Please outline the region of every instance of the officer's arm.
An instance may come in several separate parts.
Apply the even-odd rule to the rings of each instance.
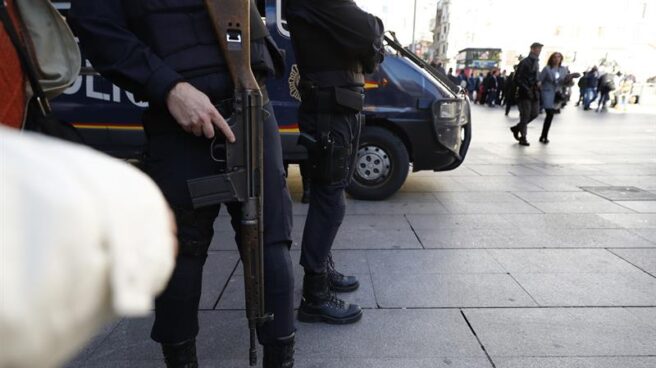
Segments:
[[[378,18],[362,10],[351,0],[331,0],[314,2],[294,1],[289,3],[287,10],[287,17],[296,17],[315,26],[324,30],[348,52],[359,57],[375,54],[374,43],[382,43],[384,28],[382,21]]]
[[[73,0],[69,17],[69,21],[79,39],[84,53],[91,61],[96,70],[116,84],[155,104],[165,105],[166,96],[173,86],[183,79],[179,74],[169,67],[131,32],[128,28],[127,21],[121,0],[104,0],[100,1],[78,0]]]

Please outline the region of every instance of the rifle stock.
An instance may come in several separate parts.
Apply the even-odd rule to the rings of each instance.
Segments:
[[[272,319],[273,315],[265,313],[264,296],[263,255],[263,220],[262,216],[263,196],[263,97],[251,68],[250,51],[250,0],[204,0],[235,87],[234,106],[234,114],[228,121],[236,138],[236,143],[224,145],[225,163],[226,172],[224,174],[189,180],[188,185],[194,208],[230,202],[241,202],[241,236],[240,253],[244,270],[246,309],[250,334],[249,362],[251,366],[257,365],[256,348],[256,327]]]

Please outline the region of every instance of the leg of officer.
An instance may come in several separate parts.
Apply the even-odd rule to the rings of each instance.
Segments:
[[[345,202],[344,191],[350,179],[347,170],[343,173],[343,177],[333,182],[328,181],[318,173],[323,169],[320,163],[335,159],[334,157],[322,158],[314,154],[311,158],[314,169],[312,180],[312,189],[309,209],[303,234],[301,264],[305,270],[303,289],[303,297],[298,315],[299,320],[306,322],[323,322],[339,324],[353,323],[361,319],[362,313],[360,306],[347,303],[339,299],[331,292],[327,268],[327,263],[334,239],[345,215]],[[336,144],[342,147],[351,147],[356,137],[355,130],[360,129],[354,114],[333,114],[330,122],[331,134]],[[300,112],[301,131],[318,137],[316,126],[317,114]],[[340,158],[346,162],[332,162],[350,170],[353,160],[354,151],[352,148],[350,154]]]
[[[146,163],[146,170],[159,186],[174,211],[178,228],[178,236],[180,247],[173,276],[164,292],[156,299],[155,320],[151,334],[154,341],[161,342],[166,362],[168,367],[197,367],[195,340],[199,328],[197,311],[201,293],[202,271],[213,234],[213,223],[219,210],[219,205],[197,210],[192,208],[186,184],[187,179],[209,175],[216,170],[215,164],[209,157],[209,140],[181,132],[172,132],[149,137],[148,156]]]

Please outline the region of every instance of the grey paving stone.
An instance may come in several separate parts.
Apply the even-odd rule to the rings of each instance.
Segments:
[[[647,228],[652,229],[656,229],[656,214],[603,214],[602,217],[621,226],[621,227],[633,229],[643,229]]]
[[[526,238],[516,231],[510,228],[506,229],[439,228],[441,229],[416,229],[416,232],[425,248],[495,248],[516,247],[547,246],[547,243],[541,241],[541,238]],[[541,242],[536,244],[536,240]]]
[[[469,215],[406,215],[407,219],[414,229],[432,229],[455,228],[459,227],[485,229],[512,228],[513,224],[506,220],[503,215],[493,214],[471,214]]]
[[[152,315],[150,317],[135,319],[126,319],[121,322],[95,351],[86,362],[88,364],[95,364],[110,361],[156,360],[161,359],[161,351],[159,345],[150,339],[150,331],[154,318]]]
[[[515,358],[511,357],[492,357],[497,368],[621,368],[651,368],[656,367],[656,357],[568,357],[564,358],[556,357],[535,357],[527,358],[519,357]]]
[[[458,192],[467,191],[467,189],[461,184],[457,182],[455,177],[441,177],[437,178],[433,177],[417,176],[411,174],[401,188],[401,191],[406,192]]]
[[[415,360],[420,359],[449,357],[450,360],[458,357],[485,358],[483,353],[458,310],[367,310],[362,320],[355,325],[339,326],[319,325],[299,323],[297,351],[299,358],[308,357],[315,359],[335,359],[336,355],[343,359],[363,358],[386,359],[390,358]]]
[[[656,165],[652,163],[643,162],[638,164],[632,163],[627,163],[625,162],[620,164],[605,164],[602,169],[605,174],[610,175],[638,176],[644,175],[651,176],[656,176]]]
[[[465,314],[490,356],[528,357],[630,356],[656,355],[656,329],[643,321],[643,317],[633,314],[632,310],[624,308],[575,308],[519,309],[485,309],[465,310]],[[651,318],[655,317],[653,308],[649,308]]]
[[[636,268],[604,249],[495,249],[487,251],[501,264],[504,270],[513,274],[522,273],[629,273],[635,272]]]
[[[230,230],[222,230],[216,231],[215,229],[215,233],[209,248],[210,251],[234,251],[238,249],[234,238],[234,231]]]
[[[467,191],[493,191],[497,192],[508,191],[540,191],[543,189],[535,185],[530,183],[519,177],[513,176],[485,176],[484,178],[470,177],[461,177],[455,178],[457,183],[462,184]]]
[[[513,227],[525,228],[542,229],[601,229],[606,228],[608,229],[619,228],[620,226],[596,214],[565,214],[560,213],[556,214],[504,214],[500,216],[513,225]]]
[[[500,202],[473,202],[449,200],[441,200],[448,212],[454,214],[492,214],[515,213],[524,213],[528,214],[537,213],[542,213],[542,211],[531,205],[520,200],[516,201]]]
[[[541,163],[527,164],[526,166],[541,173],[545,176],[557,176],[561,177],[572,176],[577,176],[598,175],[604,172],[599,166],[601,165],[585,165],[571,164],[567,165],[557,164],[550,164],[542,162]],[[532,182],[531,178],[527,178],[527,180]],[[539,182],[534,184],[540,186]],[[576,155],[578,154],[574,153],[572,154]],[[599,183],[597,180],[595,183]]]
[[[611,249],[610,251],[616,254],[624,259],[629,262],[645,271],[649,272],[653,275],[656,275],[656,247],[651,249]]]
[[[614,202],[619,205],[640,213],[652,213],[656,214],[656,199],[651,201],[622,201]]]
[[[506,273],[503,269],[486,250],[404,250],[400,251],[385,251],[367,252],[367,258],[372,274],[404,274],[408,273],[423,274],[464,274],[495,273]]]
[[[656,189],[656,175],[636,175],[634,176],[591,176],[591,179],[599,181],[611,186],[633,186],[648,190]]]
[[[337,235],[332,249],[349,249],[353,250],[362,249],[418,249],[422,247],[413,230],[385,230],[373,231],[351,230],[340,230]]]
[[[567,231],[554,231],[549,234],[549,241],[551,246],[558,247],[652,247],[653,243],[649,242],[627,230],[619,229],[570,229]]]
[[[429,308],[452,307],[518,307],[537,306],[533,301],[510,276],[503,274],[417,274],[413,273],[401,274],[387,274],[373,273],[372,277],[374,281],[375,294],[379,305],[384,308]]]
[[[210,252],[203,270],[203,280],[201,297],[199,309],[212,309],[217,301],[219,296],[226,285],[230,276],[239,260],[239,256],[238,251],[222,251],[218,252]]]
[[[433,192],[411,192],[399,191],[390,197],[384,200],[383,203],[414,203],[435,202],[436,198]],[[367,201],[361,201],[350,199],[348,203],[372,203]],[[432,180],[441,180],[436,175]]]
[[[523,202],[511,193],[503,191],[469,191],[471,192],[457,193],[436,193],[435,196],[442,202],[447,202],[452,201],[457,202],[480,203],[502,203],[507,202],[516,203]]]
[[[565,230],[556,228],[532,228],[504,229],[477,229],[455,228],[436,229],[426,230],[416,228],[416,232],[425,248],[537,248],[541,247],[550,248],[573,248],[580,247],[584,248],[627,247],[653,247],[653,243],[636,234],[624,229],[569,229]]]
[[[544,191],[540,192],[514,192],[513,194],[531,203],[548,203],[571,202],[609,202],[609,201],[591,193],[582,191],[551,191],[547,192]]]
[[[512,274],[519,284],[542,306],[656,306],[656,278],[637,270],[630,273],[516,273]]]
[[[631,210],[613,203],[600,201],[596,202],[564,202],[534,203],[533,205],[545,213],[631,213]]]
[[[540,176],[523,176],[522,178],[526,181],[539,187],[546,191],[581,191],[580,187],[585,186],[596,186],[604,184],[588,177],[579,175],[571,175],[549,176],[543,174]]]
[[[469,168],[475,172],[482,176],[495,176],[499,175],[518,176],[522,177],[527,176],[536,175],[540,175],[540,172],[532,169],[523,165],[470,165]]]
[[[339,230],[347,230],[379,231],[383,230],[409,230],[410,226],[404,215],[400,214],[396,215],[390,215],[378,213],[372,213],[364,215],[346,215]]]
[[[493,367],[487,358],[466,358],[456,357],[430,358],[424,359],[402,358],[370,359],[360,359],[335,357],[330,359],[323,359],[301,358],[296,360],[296,366],[306,368],[342,368],[346,367],[369,368],[489,368]]]
[[[648,191],[636,187],[624,186],[583,186],[581,189],[606,199],[613,201],[643,201],[656,200],[656,195]]]
[[[414,202],[380,202],[352,201],[347,204],[346,209],[347,214],[365,215],[374,214],[443,214],[448,212],[444,206],[435,200],[436,201]]]
[[[64,365],[64,368],[84,367],[87,360],[91,357],[93,353],[109,336],[114,329],[120,324],[121,320],[116,320],[110,323],[109,323],[102,327],[94,337],[73,357],[72,357],[68,363]]]
[[[655,248],[656,246],[656,228],[651,228],[653,229],[632,229],[631,231],[654,244]]]

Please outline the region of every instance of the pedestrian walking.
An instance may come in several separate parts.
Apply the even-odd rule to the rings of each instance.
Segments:
[[[507,80],[507,73],[504,69],[498,77],[498,89],[496,101],[496,105],[501,106],[503,106],[504,101],[505,97],[504,91],[506,82]]]
[[[607,109],[606,105],[610,99],[610,93],[616,89],[615,75],[613,73],[607,72],[602,74],[599,80],[597,88],[599,92],[599,98],[597,107],[596,112],[605,112]]]
[[[561,53],[555,52],[549,58],[547,64],[540,74],[539,81],[541,85],[541,100],[546,113],[546,116],[543,123],[543,129],[539,141],[544,144],[549,144],[548,136],[553,119],[555,114],[560,108],[565,101],[565,81],[569,73],[568,69],[562,66],[563,57]]]
[[[519,63],[515,79],[518,90],[518,98],[517,102],[520,113],[520,122],[516,125],[510,128],[514,138],[523,146],[531,146],[527,139],[527,130],[528,124],[538,116],[540,101],[538,82],[539,64],[539,58],[543,45],[535,41],[530,48],[530,54]]]
[[[470,69],[469,73],[469,77],[467,79],[467,88],[468,94],[470,101],[474,102],[475,95],[477,82],[477,77],[476,79],[472,72]]]
[[[584,71],[582,76],[579,80],[577,84],[579,88],[579,97],[577,102],[575,106],[577,106],[577,107],[582,103],[584,99],[585,91],[587,84],[587,71]]]
[[[598,70],[595,65],[586,75],[586,79],[584,83],[585,86],[583,102],[585,111],[590,110],[590,106],[594,101],[597,97],[597,89],[599,82],[599,75]]]
[[[486,102],[489,107],[494,107],[496,103],[498,89],[499,87],[498,74],[498,70],[494,68],[488,75],[485,81],[486,98]]]

